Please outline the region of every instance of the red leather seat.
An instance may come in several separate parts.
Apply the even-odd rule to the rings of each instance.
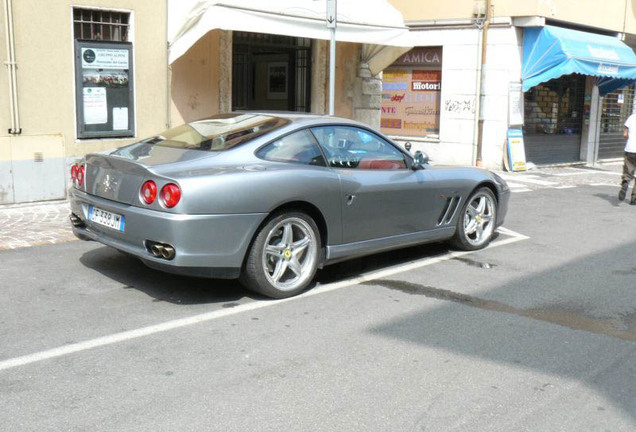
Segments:
[[[359,162],[358,169],[369,169],[386,170],[401,169],[405,168],[404,163],[397,161],[386,160],[380,159],[363,159]]]

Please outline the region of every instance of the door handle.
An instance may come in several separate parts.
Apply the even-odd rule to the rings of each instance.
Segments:
[[[356,195],[346,195],[346,204],[348,205],[352,205],[354,202],[356,198]]]

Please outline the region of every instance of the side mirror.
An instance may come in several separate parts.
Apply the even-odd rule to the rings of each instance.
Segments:
[[[414,164],[413,168],[416,169],[423,169],[425,165],[429,164],[429,158],[427,154],[423,152],[419,151],[416,151],[414,155]]]
[[[412,146],[410,142],[406,142],[404,146],[406,150],[410,152]]]

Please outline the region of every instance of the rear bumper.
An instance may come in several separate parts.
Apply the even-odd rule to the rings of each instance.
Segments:
[[[231,278],[238,277],[247,249],[254,234],[267,214],[234,214],[188,215],[168,213],[123,204],[99,198],[71,188],[69,192],[71,212],[83,222],[72,227],[74,234],[82,240],[93,240],[140,258],[149,267],[172,273],[195,276]],[[125,233],[88,221],[88,210],[90,205],[125,216]],[[172,245],[176,252],[174,259],[170,260],[155,257],[147,248],[146,241],[165,243]]]

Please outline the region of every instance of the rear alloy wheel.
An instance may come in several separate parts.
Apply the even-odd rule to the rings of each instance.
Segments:
[[[497,206],[497,202],[495,196],[489,188],[482,187],[471,194],[463,207],[459,217],[456,234],[450,242],[456,247],[463,250],[476,250],[486,247],[492,239],[495,230]]]
[[[301,292],[309,286],[315,274],[319,262],[320,240],[317,227],[314,221],[304,213],[291,212],[281,214],[272,218],[258,233],[248,254],[244,270],[241,276],[241,282],[249,289],[272,298],[284,298],[293,296]]]

